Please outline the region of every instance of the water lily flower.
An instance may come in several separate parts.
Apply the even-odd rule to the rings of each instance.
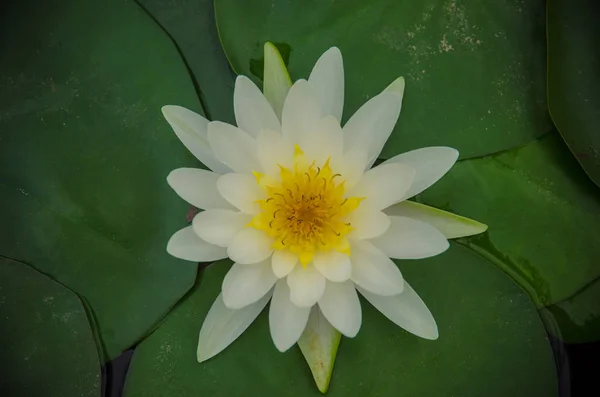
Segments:
[[[221,294],[217,297],[202,326],[198,349],[198,361],[204,361],[219,353],[242,333],[270,301],[269,314],[270,333],[277,349],[283,352],[296,344],[307,327],[311,313],[324,317],[331,326],[346,337],[356,337],[362,322],[359,293],[385,316],[411,333],[427,339],[437,339],[438,331],[434,318],[424,303],[406,281],[392,259],[419,259],[441,254],[450,246],[447,239],[485,231],[484,225],[406,200],[425,190],[444,175],[458,159],[458,151],[448,147],[428,147],[397,155],[372,168],[395,125],[400,113],[405,83],[401,76],[365,104],[341,126],[344,92],[344,74],[341,52],[333,46],[319,58],[307,80],[301,79],[292,84],[287,71],[275,46],[266,43],[264,93],[247,77],[239,76],[235,82],[234,107],[237,126],[209,120],[180,106],[164,106],[163,114],[186,147],[209,169],[179,168],[170,173],[166,181],[182,199],[203,210],[194,217],[192,225],[174,233],[166,248],[173,257],[204,263],[229,257],[234,263],[223,281]]]

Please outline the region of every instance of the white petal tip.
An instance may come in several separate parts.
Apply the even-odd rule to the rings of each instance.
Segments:
[[[181,251],[180,244],[177,237],[177,233],[171,237],[167,243],[166,250],[168,254],[176,258],[188,261],[197,262],[199,261],[197,261],[192,259],[187,256],[182,254]]]
[[[214,354],[204,354],[198,353],[197,355],[197,359],[198,363],[202,363],[206,361],[214,356]]]
[[[167,113],[168,113],[173,110],[174,110],[180,106],[174,105],[165,105],[161,107],[161,110],[163,114],[166,118]]]
[[[400,95],[402,96],[404,92],[405,88],[405,80],[403,77],[399,77],[393,81],[385,90],[385,92],[388,92]]]
[[[339,48],[335,46],[333,46],[329,48],[323,55],[327,54],[331,54],[331,56],[335,56],[341,58],[342,56],[341,52]]]
[[[175,254],[174,256],[172,245],[169,240],[169,242],[167,244],[166,249],[167,253],[172,256],[178,258]]]
[[[313,306],[315,304],[312,302],[308,302],[300,300],[297,299],[294,295],[290,295],[290,300],[296,307],[301,308],[308,308]]]
[[[231,296],[229,292],[230,290],[222,286],[222,295],[223,303],[226,308],[230,310],[237,311],[243,309],[248,306],[255,302],[249,302],[240,300],[240,298],[236,296]]]
[[[372,290],[370,291],[373,293],[380,296],[385,297],[390,297],[398,295],[402,293],[405,289],[404,284],[405,286],[405,282],[403,278],[402,278],[400,283],[396,283],[387,285],[385,291],[381,290],[380,291]],[[357,285],[361,287],[363,287],[362,285],[356,284]],[[397,266],[395,263],[393,265]]]
[[[445,148],[448,152],[449,153],[449,157],[453,157],[455,161],[457,160],[459,156],[459,152],[457,149],[449,147],[445,147]]]
[[[349,338],[353,338],[357,336],[360,330],[360,325],[356,330],[351,333],[345,333],[343,334],[344,336]]]
[[[439,241],[437,246],[437,250],[436,251],[432,251],[428,253],[425,255],[420,256],[420,255],[409,259],[423,259],[443,254],[445,252],[449,249],[450,245],[449,240],[446,239],[445,241]]]
[[[202,363],[214,357],[220,353],[223,349],[216,350],[213,348],[208,344],[203,344],[201,341],[198,345],[196,353],[198,363]]]
[[[419,150],[427,150],[431,149],[437,158],[442,158],[446,159],[446,163],[449,165],[448,170],[458,159],[459,155],[459,151],[454,148],[446,146],[435,146],[431,147],[425,148]]]
[[[293,84],[295,85],[299,85],[299,86],[303,85],[307,85],[308,84],[308,80],[306,79],[300,78],[302,79],[295,80],[297,81]]]
[[[405,87],[405,81],[404,77],[400,76],[391,83],[391,86],[401,90],[403,91]]]
[[[448,240],[445,241],[445,246],[440,252],[440,254],[446,251],[450,246],[450,244]]]
[[[419,334],[420,337],[424,339],[431,340],[437,340],[439,337],[439,333],[437,327],[437,325],[435,328],[422,333],[423,334]]]
[[[237,86],[240,84],[244,84],[252,81],[246,76],[242,75],[238,75],[235,81],[235,85]]]
[[[170,171],[166,178],[166,180],[169,185],[169,186],[173,187],[172,185],[174,176],[174,172],[177,170],[173,170],[171,171]]]
[[[290,345],[283,345],[278,343],[274,341],[274,344],[276,348],[279,352],[284,353],[290,349],[296,342]]]
[[[223,293],[222,297],[223,299],[224,306],[228,309],[233,310],[238,310],[245,306],[231,299],[227,294]]]
[[[389,286],[388,285],[386,290],[384,291],[370,291],[372,292],[383,297],[390,297],[398,295],[404,292],[404,283],[400,284],[402,285],[394,285],[394,287]]]
[[[172,256],[176,257],[178,256],[174,255],[173,243],[172,242],[173,239],[171,238],[167,243],[166,250],[168,254]]]
[[[228,256],[231,260],[242,265],[252,265],[262,261],[262,260],[267,259],[271,256],[272,251],[263,259],[258,260],[254,258],[250,258],[246,256],[242,255],[241,255],[236,251],[232,250],[230,245],[227,250]]]
[[[184,112],[193,113],[193,112],[186,108],[178,105],[165,105],[161,107],[161,111],[166,120],[170,122],[177,114],[178,113]]]

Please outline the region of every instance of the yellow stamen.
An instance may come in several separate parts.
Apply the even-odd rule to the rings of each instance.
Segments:
[[[301,148],[296,144],[294,152],[294,165],[289,168],[279,165],[280,173],[280,181],[269,181],[268,185],[261,183],[264,175],[254,172],[257,183],[262,186],[267,194],[267,198],[259,201],[261,212],[254,217],[248,226],[264,231],[274,239],[273,249],[288,250],[297,254],[303,267],[311,262],[315,253],[332,250],[350,254],[350,246],[346,236],[353,230],[347,216],[358,207],[364,198],[354,197],[344,197],[345,189],[343,176],[332,171],[329,158],[320,168],[313,163],[309,164]]]

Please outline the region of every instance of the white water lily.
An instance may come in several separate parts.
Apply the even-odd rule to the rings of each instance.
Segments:
[[[252,81],[243,76],[237,77],[234,94],[234,107],[237,127],[218,121],[209,122],[201,116],[179,106],[164,106],[163,113],[184,145],[210,170],[183,168],[174,170],[166,179],[177,194],[194,206],[204,210],[194,217],[192,225],[175,233],[168,244],[167,251],[177,258],[201,262],[229,258],[235,263],[223,281],[222,290],[206,317],[200,333],[198,360],[204,361],[219,353],[242,333],[270,301],[269,316],[270,331],[275,346],[283,353],[297,342],[306,329],[310,314],[322,316],[345,337],[356,337],[361,325],[361,306],[357,292],[397,325],[422,338],[437,339],[438,331],[434,318],[425,304],[408,284],[392,259],[420,259],[440,254],[449,247],[448,238],[475,234],[486,230],[484,225],[415,203],[405,201],[431,186],[449,170],[458,158],[458,151],[447,147],[429,147],[398,155],[371,169],[397,122],[403,98],[404,80],[397,78],[383,92],[368,101],[341,127],[344,92],[344,75],[341,52],[334,46],[320,57],[307,80],[298,80],[293,85],[275,47],[268,42],[265,48],[265,68],[264,95]]]

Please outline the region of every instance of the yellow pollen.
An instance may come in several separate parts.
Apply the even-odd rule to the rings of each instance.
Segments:
[[[263,175],[254,173],[258,184],[267,192],[267,198],[258,202],[261,210],[248,225],[265,232],[274,239],[273,249],[288,250],[297,254],[301,263],[305,266],[312,261],[314,254],[319,251],[336,250],[350,255],[350,248],[347,238],[348,233],[353,230],[347,216],[358,207],[363,198],[344,196],[345,190],[342,175],[333,173],[329,159],[321,166],[308,163],[300,147],[296,145],[294,153],[294,163],[291,169],[279,165],[280,171],[280,179],[273,183],[267,184],[261,183]]]

